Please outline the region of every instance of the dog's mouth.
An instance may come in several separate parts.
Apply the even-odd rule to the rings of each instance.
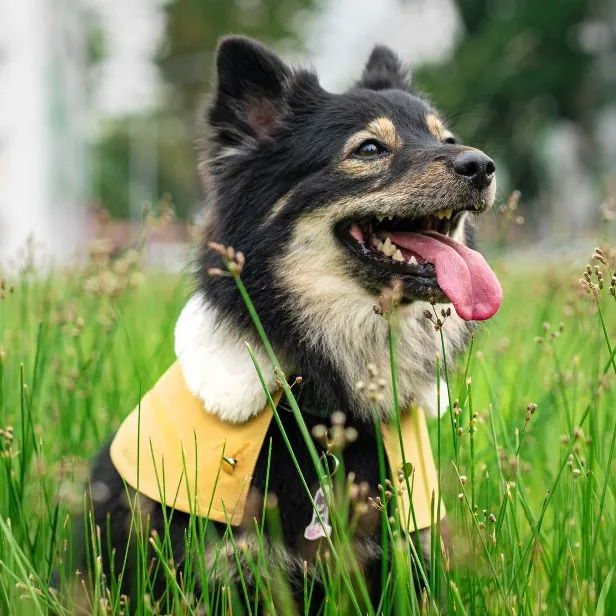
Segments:
[[[411,218],[373,217],[344,221],[336,226],[335,231],[342,244],[357,257],[391,278],[399,277],[418,299],[435,299],[439,301],[450,301],[461,318],[467,320],[485,320],[494,315],[502,304],[502,289],[496,276],[480,253],[454,240],[449,233],[460,221],[461,213],[449,209],[438,211],[426,217]]]

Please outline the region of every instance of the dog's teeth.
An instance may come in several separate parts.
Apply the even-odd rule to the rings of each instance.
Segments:
[[[444,218],[449,219],[451,218],[453,211],[452,207],[448,209],[439,211],[438,211],[433,214],[434,216],[440,220],[443,220]]]
[[[397,248],[392,256],[392,259],[395,261],[404,262],[404,258],[400,250],[398,249]]]
[[[381,242],[377,236],[373,235],[370,237],[370,241],[373,246],[378,247],[381,243]]]
[[[386,216],[385,218],[388,220],[393,220],[393,216]]]
[[[376,218],[378,222],[382,222],[385,218],[385,216],[376,216]]]
[[[396,249],[395,245],[390,240],[389,236],[387,236],[383,244],[382,252],[387,256],[392,257]]]
[[[482,206],[481,203],[477,203],[474,205],[474,209],[476,210],[480,210]]]
[[[413,265],[417,265],[418,263],[418,262],[415,256],[411,256],[408,260],[408,264]]]

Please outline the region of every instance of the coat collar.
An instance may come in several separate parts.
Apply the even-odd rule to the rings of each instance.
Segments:
[[[268,405],[255,416],[244,422],[231,424],[210,413],[200,400],[189,391],[180,366],[177,361],[163,375],[120,426],[110,446],[110,455],[115,468],[127,484],[152,500],[187,513],[194,513],[218,522],[236,525],[253,522],[245,517],[249,492],[257,461],[273,417],[273,410]],[[436,519],[432,506],[439,489],[436,466],[431,451],[429,437],[423,413],[418,410],[409,410],[400,417],[400,435],[394,423],[381,425],[384,448],[392,479],[402,472],[413,470],[409,480],[412,491],[411,499],[407,490],[402,490],[398,499],[403,527],[410,530],[430,527]],[[280,398],[280,391],[273,396],[275,404]],[[441,505],[441,516],[446,513]],[[298,521],[298,525],[309,522]]]

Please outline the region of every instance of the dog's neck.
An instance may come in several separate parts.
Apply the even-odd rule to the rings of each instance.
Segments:
[[[272,393],[277,387],[277,380],[272,363],[260,342],[249,332],[239,330],[222,318],[219,309],[215,307],[201,294],[196,294],[187,302],[178,320],[175,331],[175,351],[182,368],[188,389],[203,402],[206,410],[231,423],[242,423],[261,412],[267,402],[267,397],[247,348],[248,343],[261,370],[266,388]],[[404,343],[404,338],[420,336],[426,338],[426,329],[418,326],[415,319],[403,321],[401,350],[403,365],[398,374],[399,388],[407,400],[412,400],[433,416],[439,414],[447,407],[448,397],[445,383],[441,383],[439,410],[435,380],[425,369],[410,382],[410,373],[419,371],[419,365],[404,356],[409,350],[409,345]],[[287,376],[299,367],[286,364],[284,358],[278,357]],[[314,388],[309,385],[304,403],[310,405],[312,401]],[[391,408],[392,400],[383,400],[382,407]],[[409,369],[410,364],[415,365],[415,369]]]

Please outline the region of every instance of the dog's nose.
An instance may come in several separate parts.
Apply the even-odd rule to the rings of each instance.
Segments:
[[[495,171],[495,164],[489,157],[482,152],[475,150],[468,150],[456,156],[453,162],[453,168],[457,174],[473,183],[478,188],[485,188],[492,182]]]

